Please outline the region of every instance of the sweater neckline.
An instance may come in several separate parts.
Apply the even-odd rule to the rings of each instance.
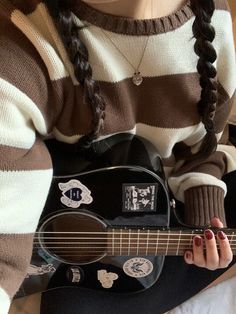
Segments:
[[[150,35],[169,32],[176,29],[182,25],[190,19],[194,15],[190,5],[190,0],[188,0],[184,3],[180,9],[169,15],[162,17],[147,19],[135,19],[111,14],[100,11],[92,7],[86,3],[80,0],[76,0],[75,5],[72,10],[75,15],[82,20],[106,30],[121,34],[132,35]]]

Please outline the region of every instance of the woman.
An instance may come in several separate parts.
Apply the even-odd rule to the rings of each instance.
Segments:
[[[145,137],[156,146],[162,157],[169,185],[175,197],[185,205],[185,223],[194,226],[205,226],[209,224],[220,228],[226,225],[224,199],[227,187],[221,176],[236,170],[236,149],[228,144],[223,133],[231,107],[236,83],[234,50],[231,19],[228,5],[226,0],[156,1],[137,0],[128,2],[124,0],[110,1],[83,0],[65,1],[18,1],[0,0],[1,28],[0,34],[1,120],[1,147],[2,151],[1,168],[2,204],[1,229],[2,237],[0,255],[2,313],[7,313],[11,298],[16,292],[26,274],[31,255],[33,234],[35,230],[47,196],[52,176],[51,158],[42,140],[51,135],[60,141],[88,146],[91,142],[119,132],[131,132]],[[232,260],[232,252],[226,235],[219,230],[216,241],[211,229],[206,229],[204,239],[197,236],[193,242],[193,250],[185,252],[184,261],[209,270],[226,269]],[[184,300],[182,295],[169,304],[154,302],[147,310],[150,314],[154,306],[162,312]],[[209,271],[204,272],[203,285],[199,285],[190,293],[194,294],[224,270],[218,270],[213,274]],[[186,264],[172,258],[162,276],[165,285],[165,274],[176,265],[184,268]],[[108,302],[104,310],[116,312],[111,302],[119,300],[107,293]],[[98,294],[94,295],[86,291],[86,296],[101,305],[105,299]],[[129,297],[122,305],[137,303],[137,298]],[[76,309],[67,306],[63,313],[75,313]],[[149,291],[145,297],[158,295],[153,286],[153,294]],[[206,256],[203,251],[204,240],[207,248]],[[44,300],[41,313],[46,313]],[[57,313],[55,309],[50,308],[50,313]],[[219,254],[216,245],[217,241],[220,246]],[[179,276],[183,277],[184,272],[179,271]],[[97,305],[95,313],[100,313]]]

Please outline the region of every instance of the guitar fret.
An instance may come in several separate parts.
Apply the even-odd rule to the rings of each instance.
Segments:
[[[160,233],[159,235],[160,231],[158,230],[157,229],[156,243],[155,255],[157,255],[158,245],[159,237]]]
[[[115,243],[114,234],[115,230],[113,227],[112,232],[112,255],[116,255],[114,253]]]
[[[138,255],[139,249],[139,241],[140,229],[138,229],[138,233],[137,246],[137,252],[136,254],[138,257],[139,253]]]
[[[176,254],[177,256],[179,253],[180,240],[181,238],[182,232],[180,229],[179,235],[177,247]]]
[[[234,234],[234,232],[232,232],[230,241],[229,242],[230,246],[231,245],[233,240]]]
[[[122,255],[122,229],[120,229],[120,255]]]
[[[131,231],[129,228],[129,232],[128,245],[128,255],[130,255],[130,241]]]
[[[193,243],[194,231],[193,229],[190,237],[189,247],[191,247]]]
[[[148,254],[148,250],[149,240],[149,236],[150,230],[148,230],[147,234],[146,247],[146,257]]]
[[[166,249],[165,255],[168,255],[169,243],[170,237],[169,239],[170,235],[170,231],[169,229],[167,234],[168,234],[167,240]]]

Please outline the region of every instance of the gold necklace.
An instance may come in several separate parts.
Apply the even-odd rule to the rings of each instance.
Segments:
[[[133,66],[133,65],[130,61],[126,56],[114,42],[103,30],[101,27],[100,29],[103,33],[110,41],[113,45],[120,53],[126,60],[131,66],[134,70],[134,73],[132,77],[132,82],[137,86],[139,86],[143,81],[143,77],[139,70],[139,68],[143,59],[147,46],[150,35],[146,38],[145,43],[141,57],[139,63],[137,67]],[[153,16],[153,1],[151,2],[152,10],[152,15],[150,16]]]

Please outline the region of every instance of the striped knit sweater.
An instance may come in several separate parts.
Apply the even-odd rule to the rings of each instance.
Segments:
[[[196,105],[200,98],[199,76],[196,69],[198,58],[193,51],[192,24],[195,19],[188,0],[177,12],[165,17],[147,20],[136,20],[102,13],[78,0],[73,10],[74,21],[79,25],[86,22],[89,26],[81,31],[81,38],[88,48],[89,60],[93,70],[93,78],[100,83],[101,92],[107,104],[105,125],[101,138],[120,132],[131,132],[145,137],[155,145],[162,156],[169,185],[177,199],[185,202],[187,222],[194,225],[205,225],[212,216],[219,216],[224,222],[224,197],[227,191],[225,184],[221,181],[222,175],[236,169],[236,151],[222,135],[230,112],[236,85],[236,69],[231,17],[227,0],[215,0],[216,8],[212,21],[216,31],[216,37],[213,43],[218,55],[215,65],[218,73],[219,98],[215,120],[219,144],[216,152],[203,162],[194,164],[187,173],[181,170],[182,160],[178,156],[179,152],[195,152],[205,134],[204,127],[200,120]],[[74,76],[73,69],[59,35],[44,3],[39,0],[0,0],[0,175],[1,192],[0,197],[0,314],[7,313],[11,299],[14,295],[25,277],[31,256],[33,235],[46,200],[52,177],[52,166],[50,157],[43,140],[48,137],[54,137],[60,141],[74,143],[90,129],[91,113],[88,107],[83,105],[83,89]],[[144,82],[138,87],[132,83],[133,68],[111,42],[109,36],[135,67],[139,62],[145,40],[149,34],[149,41],[139,70],[144,76]]]

